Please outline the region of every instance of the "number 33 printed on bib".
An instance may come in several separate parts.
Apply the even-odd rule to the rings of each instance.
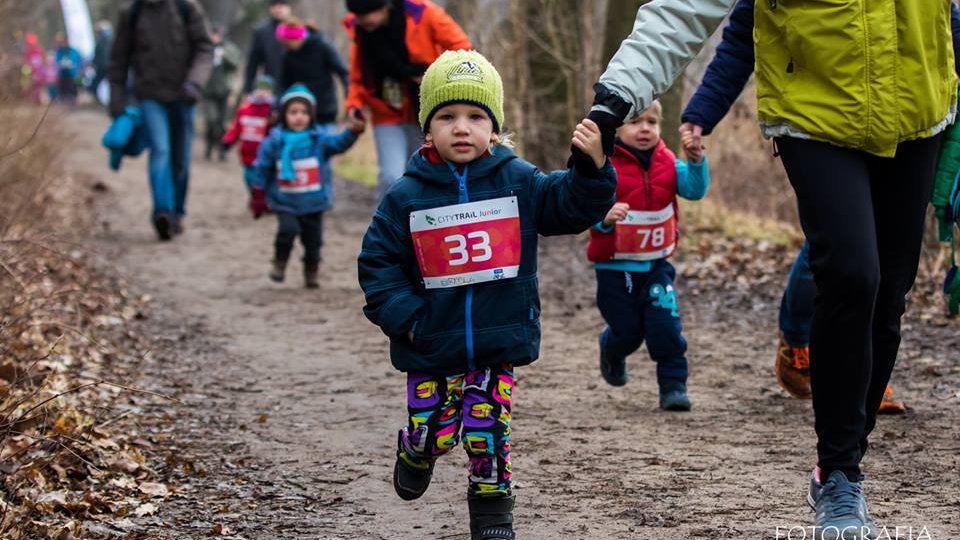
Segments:
[[[519,270],[521,251],[520,224],[517,199],[513,197],[500,198],[412,212],[410,216],[410,226],[415,251],[425,287],[429,289],[453,287],[516,277]]]
[[[673,203],[661,210],[656,212],[646,211],[629,211],[626,219],[617,223],[615,227],[615,259],[624,260],[651,261],[668,257],[676,250],[677,236],[677,221]]]

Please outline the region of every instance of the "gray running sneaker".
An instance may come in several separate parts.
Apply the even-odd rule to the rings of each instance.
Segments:
[[[842,471],[833,471],[825,483],[821,484],[816,480],[816,474],[811,475],[810,484],[806,501],[815,509],[816,540],[867,540],[876,538],[876,529],[867,507],[861,482],[851,482]]]

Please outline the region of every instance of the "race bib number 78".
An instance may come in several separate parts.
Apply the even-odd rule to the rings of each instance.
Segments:
[[[417,259],[426,288],[446,288],[516,277],[519,269],[521,250],[520,221],[516,197],[501,198],[412,212],[410,216],[410,227]]]

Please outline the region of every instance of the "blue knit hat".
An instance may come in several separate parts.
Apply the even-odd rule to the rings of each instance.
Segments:
[[[285,107],[290,100],[295,99],[302,99],[308,102],[311,108],[316,108],[316,99],[313,93],[303,84],[298,83],[289,87],[280,100],[280,104],[281,108]]]

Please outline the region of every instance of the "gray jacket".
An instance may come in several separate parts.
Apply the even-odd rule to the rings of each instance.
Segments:
[[[593,109],[613,114],[623,119],[631,118],[648,107],[653,100],[667,91],[699,51],[706,40],[729,13],[736,0],[655,0],[639,8],[633,29],[610,61],[597,86],[597,103]]]
[[[166,103],[190,99],[184,88],[187,83],[195,85],[198,94],[208,80],[212,65],[213,48],[203,10],[196,0],[141,0],[140,9],[134,29],[131,19],[132,1],[120,10],[116,31],[116,38],[112,47],[108,77],[111,84],[111,111],[122,111],[125,105],[128,71],[133,68],[133,94],[138,99],[150,99]],[[185,16],[181,17],[178,2],[185,2]]]

